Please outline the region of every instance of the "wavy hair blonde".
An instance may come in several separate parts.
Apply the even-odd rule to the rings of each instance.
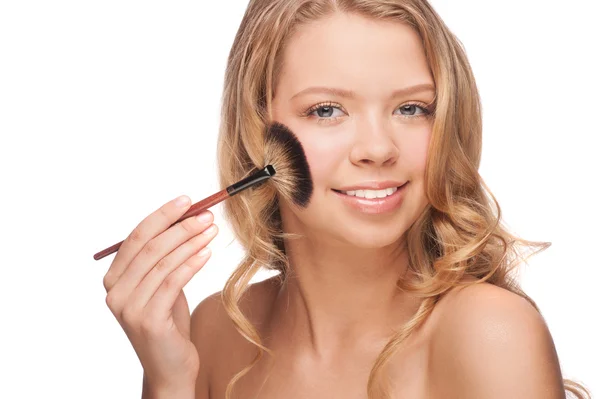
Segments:
[[[474,77],[461,42],[450,31],[426,0],[250,0],[229,54],[225,76],[218,150],[219,180],[223,188],[247,176],[254,167],[263,167],[263,133],[271,120],[271,105],[282,64],[282,57],[288,38],[303,25],[338,12],[349,12],[376,19],[401,22],[413,28],[420,36],[436,87],[436,106],[425,176],[425,189],[429,205],[406,233],[410,269],[418,277],[413,281],[398,280],[398,287],[418,295],[423,301],[414,316],[390,340],[379,355],[371,371],[367,388],[369,398],[388,398],[388,391],[379,383],[385,365],[409,335],[423,324],[442,295],[454,287],[486,281],[515,293],[526,299],[540,312],[534,301],[521,290],[513,271],[520,262],[549,247],[552,243],[527,241],[510,234],[502,222],[499,204],[478,173],[482,148],[482,120],[480,100]],[[282,231],[277,192],[266,184],[249,195],[237,195],[224,203],[225,216],[237,238],[246,251],[243,259],[227,281],[221,294],[224,307],[241,335],[259,348],[253,361],[230,380],[226,392],[226,399],[230,398],[234,384],[254,366],[269,349],[263,346],[258,332],[240,310],[238,303],[254,275],[262,268],[279,271],[281,282],[285,281],[289,267],[282,242],[288,235]],[[580,399],[589,398],[589,392],[580,384],[565,378],[564,387]],[[463,283],[463,277],[475,277],[475,282]]]

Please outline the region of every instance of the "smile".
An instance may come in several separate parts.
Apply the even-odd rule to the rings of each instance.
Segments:
[[[387,213],[395,210],[400,207],[403,202],[407,186],[409,182],[405,182],[402,186],[383,189],[381,190],[366,190],[344,191],[332,189],[337,197],[341,199],[343,203],[353,210],[357,210],[363,213],[372,214],[378,214]]]

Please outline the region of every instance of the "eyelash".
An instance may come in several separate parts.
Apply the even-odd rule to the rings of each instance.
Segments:
[[[400,115],[401,117],[409,119],[422,118],[430,118],[434,111],[434,104],[426,105],[422,103],[412,102],[402,105],[401,107],[395,108],[397,109],[413,105],[423,110],[423,113],[419,115],[408,116],[406,115]],[[341,108],[340,105],[332,102],[324,102],[312,106],[301,115],[308,118],[312,112],[324,107]],[[329,123],[333,122],[340,117],[318,117],[317,123]]]

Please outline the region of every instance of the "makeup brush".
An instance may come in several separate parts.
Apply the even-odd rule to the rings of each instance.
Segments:
[[[313,186],[309,168],[303,148],[294,134],[284,125],[278,122],[274,122],[269,125],[265,134],[264,158],[266,166],[262,170],[257,170],[253,174],[206,198],[192,205],[188,211],[174,223],[170,227],[189,217],[194,216],[236,194],[271,179],[278,190],[285,198],[301,207],[307,206],[313,191]],[[95,254],[94,259],[99,260],[110,254],[117,252],[124,240]]]
[[[277,171],[277,175],[273,176],[272,181],[276,189],[289,201],[300,207],[306,207],[310,200],[313,190],[313,184],[308,163],[302,146],[298,139],[288,127],[281,123],[277,122],[271,123],[265,136],[264,163],[273,165]]]

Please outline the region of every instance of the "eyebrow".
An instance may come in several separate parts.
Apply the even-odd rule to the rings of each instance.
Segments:
[[[345,98],[355,98],[356,94],[354,91],[337,88],[318,86],[316,87],[309,87],[295,94],[291,99],[310,93],[322,93]],[[396,90],[391,94],[390,98],[393,98],[428,91],[435,92],[434,86],[428,83],[411,86]]]

